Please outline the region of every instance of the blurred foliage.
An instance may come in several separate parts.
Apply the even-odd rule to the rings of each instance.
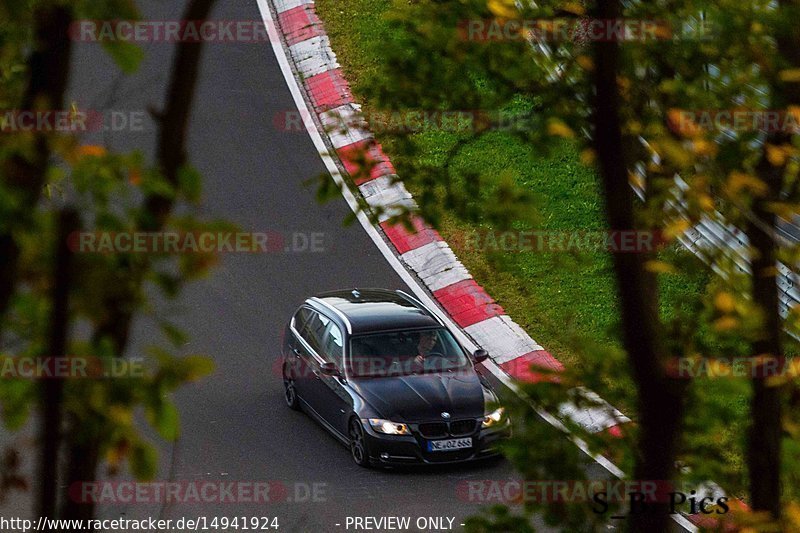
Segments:
[[[70,344],[69,355],[91,357],[106,361],[145,357],[145,372],[114,378],[65,379],[63,414],[70,431],[65,434],[66,444],[95,443],[112,476],[125,464],[138,480],[152,479],[157,473],[158,453],[137,422],[135,414],[142,408],[146,420],[163,440],[174,441],[180,437],[180,420],[171,394],[183,385],[201,379],[213,372],[213,361],[202,355],[179,355],[187,341],[185,332],[159,315],[151,304],[156,298],[176,299],[185,284],[206,274],[217,260],[213,254],[75,253],[69,297]],[[49,330],[57,214],[64,205],[79,211],[83,232],[135,232],[148,217],[146,199],[155,194],[170,198],[190,213],[201,199],[201,177],[190,165],[180,170],[178,184],[172,185],[163,175],[158,165],[148,162],[141,152],[111,153],[102,146],[85,145],[79,134],[26,132],[0,134],[0,164],[15,157],[32,158],[35,142],[43,136],[50,157],[45,184],[35,209],[28,210],[5,180],[0,180],[0,230],[11,233],[21,248],[14,295],[0,328],[0,354],[12,357],[39,357],[45,355]],[[133,0],[81,0],[72,2],[47,0],[1,0],[0,13],[0,110],[19,110],[30,71],[27,59],[36,45],[32,36],[34,10],[54,4],[68,5],[75,19],[138,19],[138,10]],[[160,324],[165,343],[151,345],[147,354],[125,353],[125,346],[115,346],[115,339],[97,332],[112,311],[110,301],[133,315],[149,315]],[[24,379],[1,379],[0,384],[0,408],[5,429],[16,431],[28,424],[38,397],[38,382]],[[123,74],[135,71],[143,56],[143,50],[131,43],[116,41],[103,44]],[[195,231],[232,229],[228,223],[200,221],[190,214],[168,217],[164,231]],[[24,488],[27,483],[16,474],[16,452],[10,449],[2,466],[3,488]]]

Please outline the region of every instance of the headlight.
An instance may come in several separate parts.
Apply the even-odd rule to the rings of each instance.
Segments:
[[[503,420],[504,416],[504,408],[500,407],[494,411],[484,416],[482,424],[482,428],[490,427],[499,424]]]
[[[398,423],[382,419],[369,419],[369,423],[373,430],[380,433],[392,435],[403,435],[410,434],[410,430],[406,424]]]

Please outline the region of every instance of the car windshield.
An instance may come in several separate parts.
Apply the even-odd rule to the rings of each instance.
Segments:
[[[449,331],[444,328],[434,329],[399,331],[356,336],[351,339],[349,355],[346,362],[348,375],[355,377],[388,377],[428,373],[451,372],[470,368],[470,362]]]

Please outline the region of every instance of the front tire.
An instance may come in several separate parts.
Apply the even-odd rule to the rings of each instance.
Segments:
[[[351,457],[356,464],[362,467],[366,468],[370,466],[370,461],[365,437],[363,428],[359,420],[355,418],[352,418],[349,425],[350,447]]]

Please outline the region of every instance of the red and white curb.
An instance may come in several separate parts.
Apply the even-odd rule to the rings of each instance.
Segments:
[[[467,349],[481,347],[489,352],[491,361],[486,367],[512,389],[519,390],[513,380],[531,383],[553,378],[551,372],[563,370],[564,366],[517,325],[473,278],[439,234],[416,214],[417,204],[399,179],[391,162],[373,136],[359,120],[360,107],[354,100],[315,8],[314,0],[257,0],[279,62],[306,128],[333,178],[342,188],[342,193],[364,228],[390,263],[423,302],[434,307],[438,315],[455,327],[454,331]],[[612,437],[622,437],[621,426],[631,421],[589,389],[577,387],[569,392],[576,399],[559,406],[559,416],[572,422],[591,434],[605,433]],[[348,174],[363,199],[376,213],[379,227],[375,227],[367,216],[359,210],[353,191],[341,177],[340,167]],[[590,453],[583,439],[571,434],[569,438],[617,478],[625,474],[605,457]],[[394,215],[408,211],[412,213],[413,232],[401,225],[390,225],[388,221]],[[543,410],[536,410],[551,425],[566,429],[561,421]],[[675,515],[676,522],[691,532],[698,530],[682,516]]]

